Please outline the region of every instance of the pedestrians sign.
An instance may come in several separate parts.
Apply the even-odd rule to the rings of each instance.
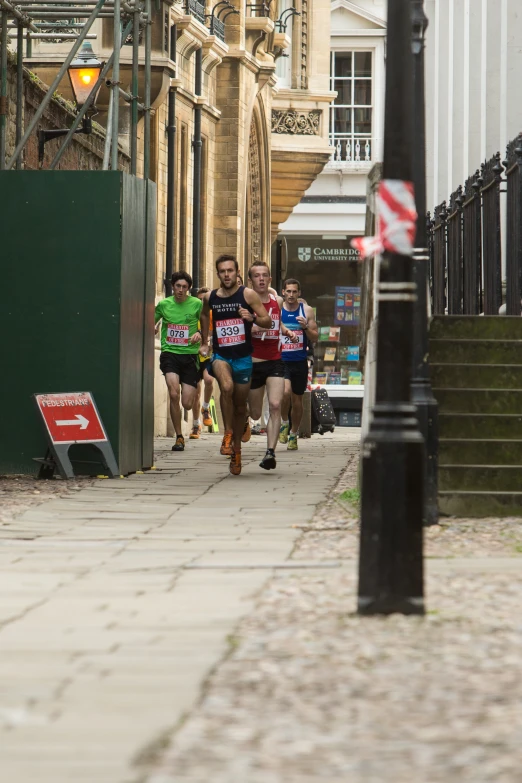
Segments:
[[[45,458],[34,458],[43,465],[39,474],[39,478],[51,478],[56,467],[64,478],[73,478],[74,474],[68,451],[71,444],[91,444],[97,447],[101,453],[101,462],[111,476],[119,475],[118,467],[102,421],[91,393],[87,392],[69,392],[65,393],[34,394],[35,403],[44,423],[49,443],[49,449]]]
[[[91,394],[87,392],[77,392],[79,393],[47,394],[39,394],[35,395],[36,402],[46,425],[50,439],[55,444],[70,444],[78,442],[89,442],[93,443],[108,441],[105,431]]]

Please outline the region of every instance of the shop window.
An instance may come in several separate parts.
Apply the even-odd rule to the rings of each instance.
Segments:
[[[372,72],[372,52],[366,51],[335,52],[331,52],[331,89],[338,93],[330,109],[330,140],[334,149],[333,160],[343,162],[372,161],[372,107],[373,95]]]
[[[351,237],[330,238],[319,235],[308,235],[297,237],[286,235],[287,259],[286,277],[294,277],[300,281],[303,299],[314,309],[319,330],[319,337],[314,349],[313,383],[335,387],[339,386],[358,385],[363,384],[362,367],[359,357],[359,325],[361,294],[360,287],[361,268],[357,253],[350,245]]]

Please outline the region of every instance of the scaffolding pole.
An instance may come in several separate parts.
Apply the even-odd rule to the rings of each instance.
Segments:
[[[15,137],[15,147],[19,144],[22,137],[23,127],[23,54],[24,28],[19,20],[18,22],[17,39],[17,45],[16,102]],[[16,162],[16,169],[21,169],[22,165],[22,158],[20,155]]]
[[[144,92],[145,115],[144,118],[144,158],[143,177],[145,180],[149,179],[150,173],[150,139],[151,117],[151,49],[152,42],[151,33],[151,0],[145,0],[145,13],[146,17],[145,36]]]
[[[42,102],[35,113],[23,137],[17,146],[13,155],[7,164],[6,168],[11,169],[24,147],[46,108],[52,99],[57,88],[88,33],[93,23],[104,5],[105,0],[98,0],[97,4],[86,23],[84,29],[77,39],[49,89],[44,97]],[[117,51],[119,64],[119,46]],[[118,20],[119,18],[119,9],[118,11]],[[5,28],[7,33],[7,24]]]
[[[8,15],[8,11],[3,7],[1,16],[2,24],[0,46],[1,46],[0,59],[0,170],[5,169],[7,118],[7,103],[7,41],[8,33],[7,29]]]
[[[140,9],[137,0],[135,0],[134,6],[133,23],[132,73],[131,88],[131,117],[130,142],[131,174],[136,175],[137,171],[137,145],[138,107],[138,86],[139,64],[139,46],[140,24]]]
[[[111,170],[118,170],[118,140],[119,118],[119,102],[120,96],[119,92],[120,68],[121,25],[120,20],[120,0],[115,0],[114,5],[114,37],[113,56],[112,91],[111,98],[113,106],[112,117],[112,124],[111,128],[107,128],[106,132],[111,134]]]

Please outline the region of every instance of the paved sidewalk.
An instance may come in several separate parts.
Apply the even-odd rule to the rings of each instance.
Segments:
[[[263,472],[257,465],[264,451],[264,438],[253,439],[244,449],[244,472],[239,478],[228,476],[228,461],[218,454],[219,438],[211,435],[190,443],[183,456],[170,451],[171,440],[158,441],[157,471],[120,480],[101,481],[71,497],[52,500],[30,509],[0,531],[0,780],[21,783],[133,783],[149,757],[154,759],[182,718],[197,700],[205,679],[234,643],[233,633],[240,619],[250,613],[264,585],[277,567],[307,569],[315,564],[307,560],[287,562],[299,534],[344,468],[354,431],[338,431],[332,436],[300,442],[299,453],[280,451],[277,472]]]

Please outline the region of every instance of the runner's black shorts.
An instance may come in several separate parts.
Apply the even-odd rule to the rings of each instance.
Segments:
[[[284,364],[281,359],[277,360],[268,360],[257,362],[253,362],[253,369],[251,385],[251,391],[260,388],[265,385],[267,378],[274,377],[284,378],[285,374],[285,369]]]
[[[212,375],[211,370],[211,365],[212,363],[210,358],[203,360],[200,356],[199,361],[199,380],[203,380],[203,373],[205,369]]]
[[[160,354],[160,369],[165,376],[168,373],[174,373],[178,375],[181,383],[196,387],[200,378],[199,371],[199,364],[197,354],[182,354],[165,351]]]
[[[308,381],[308,363],[306,359],[295,361],[284,361],[285,374],[284,375],[285,379],[291,381],[291,388],[293,393],[299,396],[304,394],[306,390]]]

